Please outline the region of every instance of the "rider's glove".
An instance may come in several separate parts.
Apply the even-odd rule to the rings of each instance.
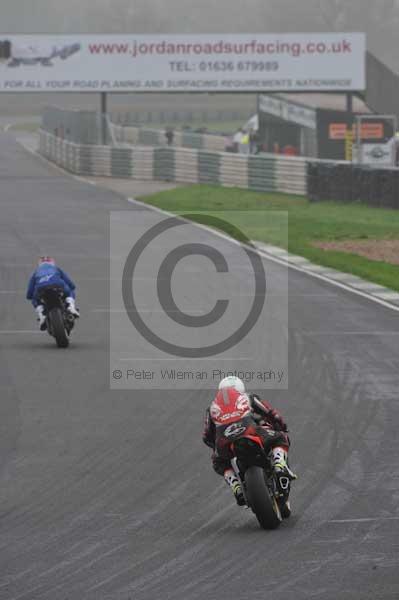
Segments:
[[[285,422],[279,413],[273,409],[270,413],[271,418],[272,418],[276,428],[277,429],[284,432],[287,432],[288,430],[287,426]]]

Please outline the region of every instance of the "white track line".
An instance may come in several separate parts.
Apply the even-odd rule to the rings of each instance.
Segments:
[[[344,519],[340,520],[338,519],[327,521],[330,523],[340,524],[340,523],[344,524],[349,523],[373,522],[378,521],[394,521],[399,520],[399,516],[395,517],[374,517],[366,518]]]
[[[81,176],[75,175],[67,171],[55,163],[51,161],[42,155],[36,150],[33,149],[28,146],[20,139],[16,139],[17,143],[18,143],[27,151],[49,165],[51,167],[60,172],[65,176],[68,176],[82,183],[88,183],[92,185],[97,185],[96,183],[88,180]]]
[[[140,362],[149,361],[154,362],[154,358],[130,357],[132,358],[119,358],[118,361],[121,362]],[[229,361],[227,362],[236,361],[253,361],[253,357],[236,357],[232,357],[218,358],[218,362]],[[156,361],[165,361],[169,362],[173,360],[173,362],[181,361],[187,363],[188,358],[180,358],[174,357],[172,358],[157,358]],[[191,360],[208,362],[212,361],[212,358],[201,358],[196,357],[195,359],[189,359]]]
[[[24,334],[30,334],[35,333],[33,334],[38,334],[42,333],[41,331],[37,330],[0,330],[0,335]]]
[[[164,315],[165,311],[161,309],[145,309],[138,308],[138,309],[129,311],[125,309],[92,309],[91,312],[98,313],[110,313],[121,314],[125,315],[130,312],[135,313],[137,312],[141,314],[144,313],[152,314],[152,313],[156,314],[160,314]],[[176,313],[180,314],[182,311],[186,314],[199,315],[203,315],[204,311],[200,309],[196,310],[192,309],[181,310],[183,311],[177,310],[168,310],[168,313]]]
[[[304,331],[302,335],[311,336],[324,336],[322,335],[331,336],[339,336],[343,335],[358,336],[395,336],[399,335],[399,331],[340,331],[334,330],[336,331]]]

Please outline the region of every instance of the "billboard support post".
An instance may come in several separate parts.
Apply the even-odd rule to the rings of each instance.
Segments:
[[[106,145],[107,143],[107,93],[105,92],[101,92],[101,141],[102,145]]]
[[[347,111],[349,114],[353,114],[353,94],[352,92],[348,92],[346,95],[346,99]]]

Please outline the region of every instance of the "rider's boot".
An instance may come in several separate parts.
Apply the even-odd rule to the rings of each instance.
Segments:
[[[80,317],[80,313],[75,304],[75,299],[71,296],[66,298],[67,309],[69,313],[71,313],[75,318],[79,318]]]
[[[286,519],[291,515],[291,509],[289,500],[290,486],[290,481],[297,479],[296,474],[288,467],[287,460],[287,453],[285,449],[280,447],[272,448],[272,461],[278,480],[278,482],[283,501],[281,508],[281,513],[283,518]]]
[[[297,479],[296,475],[289,467],[287,463],[287,452],[281,447],[276,447],[272,449],[272,462],[274,469],[278,476],[284,476],[291,480]]]
[[[290,486],[290,481],[297,479],[297,475],[290,469],[287,463],[287,452],[284,448],[280,447],[276,447],[272,449],[272,463],[278,479],[280,487],[283,493],[286,493],[288,498]]]
[[[237,503],[239,506],[243,506],[246,504],[240,481],[239,480],[231,468],[226,470],[224,473],[224,478],[226,482],[232,490]]]
[[[38,305],[35,309],[36,312],[38,317],[40,331],[45,331],[47,327],[46,320],[46,318],[43,305]]]

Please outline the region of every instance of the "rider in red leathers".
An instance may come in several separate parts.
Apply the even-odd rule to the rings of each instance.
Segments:
[[[255,423],[263,428],[274,432],[274,437],[271,449],[271,460],[279,479],[286,481],[296,479],[296,475],[289,469],[287,461],[290,442],[287,432],[287,427],[282,417],[272,406],[255,395],[246,393],[244,384],[239,378],[231,376],[220,381],[217,395],[206,412],[203,439],[204,443],[214,450],[212,457],[213,467],[216,472],[223,477],[232,490],[238,504],[245,505],[245,501],[240,482],[231,466],[231,451],[223,435],[226,426],[247,416],[252,416]],[[289,505],[287,498],[287,509]]]

